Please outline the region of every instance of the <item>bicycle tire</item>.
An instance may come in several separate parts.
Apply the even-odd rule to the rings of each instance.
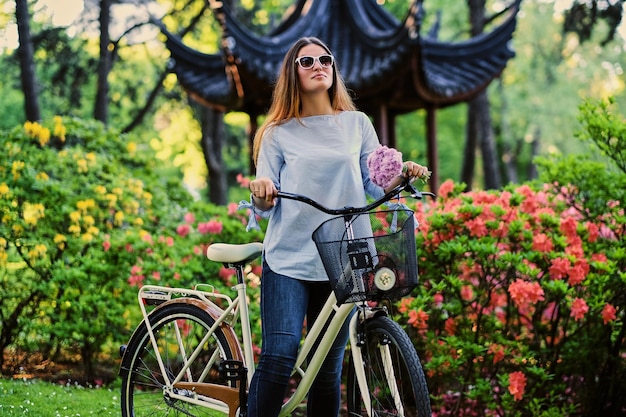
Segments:
[[[395,322],[385,315],[368,320],[365,324],[365,344],[361,349],[365,374],[371,399],[371,410],[367,410],[361,395],[354,367],[354,361],[351,359],[347,375],[347,398],[348,416],[394,416],[417,417],[431,417],[431,409],[428,389],[422,366],[416,350],[405,331]],[[393,372],[384,372],[381,351],[384,346],[388,347],[392,360]],[[392,395],[394,384],[398,387],[397,391],[401,406],[398,406]],[[394,375],[394,381],[389,380],[387,375]]]
[[[181,415],[202,417],[225,416],[224,413],[169,397],[150,337],[145,319],[133,334],[125,351],[121,370],[122,378],[121,399],[122,417],[175,416]],[[175,324],[182,330],[182,344],[187,355],[198,345],[198,341],[215,322],[214,317],[195,304],[175,303],[155,310],[149,317],[150,323],[159,347],[160,355],[169,375],[174,375],[181,369],[183,358],[176,336]],[[221,361],[240,359],[229,346],[227,337],[219,326],[209,341],[204,345],[201,356],[190,368],[186,381],[195,381],[212,355],[217,350],[219,358],[210,370],[210,382],[233,387],[232,381],[228,382],[218,370]],[[190,396],[194,393],[184,393],[184,389],[176,391]]]

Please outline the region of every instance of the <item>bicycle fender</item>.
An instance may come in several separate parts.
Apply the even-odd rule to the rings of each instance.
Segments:
[[[148,316],[148,318],[156,311],[172,304],[190,304],[195,306],[209,314],[216,322],[220,317],[223,311],[214,304],[210,304],[194,298],[183,297],[168,301],[156,307]],[[245,363],[244,356],[236,334],[232,327],[222,322],[220,327],[227,341],[229,347],[235,359]],[[129,368],[129,357],[126,353],[128,349],[123,352],[119,373],[120,375]],[[135,344],[136,335],[139,328],[146,325],[145,318],[135,329],[129,340],[127,347]]]

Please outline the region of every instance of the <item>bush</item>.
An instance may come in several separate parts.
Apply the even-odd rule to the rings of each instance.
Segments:
[[[207,261],[202,250],[214,240],[240,241],[254,239],[244,231],[245,218],[231,209],[194,202],[171,173],[164,174],[150,149],[138,147],[130,138],[95,122],[57,117],[47,123],[27,123],[10,131],[0,133],[0,145],[5,156],[0,163],[0,286],[1,307],[0,350],[10,347],[26,352],[39,351],[47,358],[63,357],[81,357],[87,378],[93,377],[95,362],[116,355],[118,345],[125,342],[139,320],[136,302],[136,285],[153,280],[168,285],[189,285],[198,281],[214,281],[221,267]],[[221,289],[228,291],[226,280],[214,283]]]
[[[401,319],[412,334],[424,358],[436,416],[579,416],[622,415],[626,410],[623,382],[626,378],[626,328],[624,321],[626,306],[626,244],[624,238],[626,219],[623,203],[626,199],[626,176],[611,165],[611,161],[591,162],[587,158],[572,156],[538,161],[543,170],[541,183],[507,187],[502,191],[462,193],[462,186],[447,182],[441,186],[437,201],[425,210],[418,208],[421,226],[417,240],[422,287],[417,295],[400,302]],[[597,112],[593,111],[595,127],[602,125]]]

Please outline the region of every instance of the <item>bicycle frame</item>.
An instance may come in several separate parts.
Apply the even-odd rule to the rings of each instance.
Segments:
[[[251,337],[249,313],[247,303],[239,301],[246,299],[246,283],[238,277],[238,283],[234,288],[238,295],[233,299],[224,294],[216,293],[209,285],[197,285],[194,289],[174,288],[150,285],[143,286],[138,293],[138,301],[144,319],[147,323],[149,312],[146,306],[150,300],[162,302],[175,300],[178,296],[178,302],[188,302],[186,297],[194,296],[220,313],[200,344],[209,339],[217,328],[225,324],[233,328],[238,320],[242,334],[240,343],[243,348],[244,366],[248,369],[247,380],[249,386],[255,368]],[[296,360],[293,373],[300,376],[301,380],[295,391],[282,408],[279,416],[288,416],[302,402],[309,390],[343,324],[355,308],[355,304],[350,303],[337,306],[335,296],[332,291],[317,319],[304,339]],[[169,375],[161,357],[156,357],[167,387],[180,386],[180,382],[188,371],[191,364],[197,359],[199,348],[192,352],[182,352],[186,356],[185,364],[177,375]],[[193,403],[228,413],[228,406],[224,401],[193,398],[171,392],[170,397]],[[351,321],[350,339],[352,344],[356,347],[356,313]],[[357,372],[360,387],[366,387],[364,374],[361,366]],[[211,298],[218,298],[227,302],[227,307],[223,310],[213,302]],[[158,348],[151,326],[147,326],[149,336],[156,352]],[[202,386],[204,375],[193,386]],[[208,371],[215,357],[205,365]],[[207,286],[211,290],[200,290],[201,286]],[[353,348],[352,355],[360,357]]]

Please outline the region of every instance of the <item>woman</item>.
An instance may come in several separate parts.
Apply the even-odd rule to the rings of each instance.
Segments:
[[[331,290],[329,282],[311,236],[314,229],[329,217],[306,204],[287,199],[275,200],[277,189],[306,195],[330,208],[366,205],[366,194],[376,198],[383,195],[384,190],[370,181],[366,163],[368,155],[380,144],[374,129],[366,114],[356,110],[338,71],[330,49],[319,39],[310,37],[298,40],[286,54],[275,86],[272,103],[266,119],[255,136],[253,153],[257,168],[256,179],[249,183],[256,212],[269,218],[264,244],[263,268],[261,288],[262,352],[249,391],[248,411],[251,417],[278,415],[300,343],[304,319],[310,328]],[[307,411],[310,417],[337,417],[340,406],[340,384],[343,355],[348,336],[346,322],[309,393]],[[406,174],[416,178],[427,174],[427,167],[406,161]],[[393,188],[401,182],[399,178],[387,188]]]

